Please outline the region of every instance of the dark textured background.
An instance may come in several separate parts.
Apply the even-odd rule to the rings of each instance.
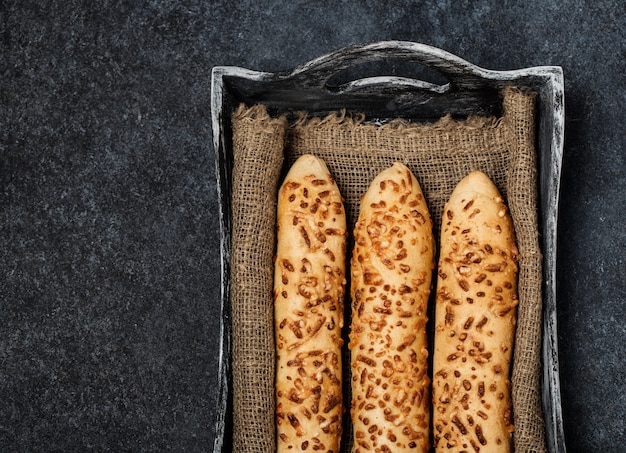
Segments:
[[[625,110],[625,7],[622,1],[561,1],[545,0],[488,2],[456,1],[137,1],[5,1],[0,1],[0,451],[76,451],[209,450],[213,445],[219,340],[219,259],[217,201],[210,121],[210,70],[215,65],[235,65],[268,71],[285,70],[345,45],[390,39],[412,40],[440,47],[488,69],[513,69],[537,65],[561,65],[565,71],[566,129],[559,232],[558,299],[562,391],[566,441],[570,451],[624,451],[626,390],[624,255],[626,251],[624,134]]]

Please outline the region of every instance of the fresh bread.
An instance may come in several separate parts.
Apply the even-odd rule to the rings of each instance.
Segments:
[[[511,434],[513,430],[509,374],[516,319],[517,293],[517,264],[518,256],[511,217],[496,187],[483,172],[472,172],[457,185],[444,209],[441,233],[440,256],[438,266],[433,364],[433,438],[436,451],[496,452],[508,452],[511,448]]]
[[[396,163],[376,177],[361,200],[360,213],[354,232],[355,244],[351,260],[351,283],[352,315],[349,347],[351,352],[352,390],[351,415],[354,435],[353,452],[379,452],[428,451],[430,411],[426,314],[434,264],[434,245],[431,220],[425,200],[417,180],[406,166],[400,163]]]
[[[345,277],[346,221],[343,203],[339,190],[324,162],[313,155],[303,155],[292,166],[280,188],[277,211],[277,246],[274,293],[275,307],[275,335],[277,352],[276,393],[277,451],[311,451],[338,452],[342,429],[342,413],[341,330],[343,326],[343,304],[346,281]]]

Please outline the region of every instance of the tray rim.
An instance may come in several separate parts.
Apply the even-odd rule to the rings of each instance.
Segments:
[[[316,74],[320,90],[332,74],[375,56],[374,60],[384,59],[385,55],[410,56],[412,61],[444,72],[452,82],[445,85],[435,85],[419,80],[388,76],[369,77],[352,81],[338,87],[337,94],[347,93],[357,89],[395,86],[415,88],[436,93],[444,93],[453,85],[471,89],[482,83],[502,84],[534,79],[539,87],[539,102],[543,110],[537,129],[537,146],[539,172],[543,175],[538,181],[541,247],[543,254],[542,388],[542,402],[548,451],[552,453],[566,453],[563,426],[559,372],[556,303],[556,266],[558,207],[564,140],[564,90],[563,71],[560,66],[539,66],[510,70],[489,70],[475,65],[447,51],[421,43],[402,41],[381,41],[372,43],[347,46],[313,59],[288,71],[274,72],[258,71],[236,66],[216,66],[212,69],[211,88],[211,120],[217,194],[219,203],[221,294],[220,307],[221,313],[218,388],[218,417],[215,427],[214,452],[221,452],[225,447],[227,406],[230,397],[229,376],[230,333],[227,328],[230,287],[229,274],[230,250],[230,220],[224,200],[230,189],[228,161],[224,122],[224,96],[228,88],[225,83],[230,77],[256,82],[295,82],[296,86],[307,82],[307,75]],[[540,127],[550,138],[549,143],[539,142]]]

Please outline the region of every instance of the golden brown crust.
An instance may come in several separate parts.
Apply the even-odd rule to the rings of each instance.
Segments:
[[[279,191],[277,249],[274,290],[275,310],[275,333],[277,353],[276,394],[277,451],[310,451],[339,452],[342,413],[341,330],[343,323],[343,302],[346,282],[345,276],[346,223],[343,202],[337,186],[323,161],[311,155],[304,155],[293,164]]]
[[[350,338],[352,381],[352,403],[351,412],[354,434],[354,452],[379,452],[428,451],[429,445],[428,431],[430,417],[429,379],[427,371],[427,356],[426,312],[433,270],[434,243],[432,232],[432,222],[419,184],[408,168],[400,163],[396,163],[376,177],[361,201],[361,210],[355,229],[355,245],[351,261],[351,274],[352,320]]]
[[[517,251],[511,217],[497,189],[484,173],[472,172],[458,184],[444,209],[437,285],[433,366],[433,435],[436,451],[507,452],[511,449],[512,415],[509,374],[516,318],[517,294]]]

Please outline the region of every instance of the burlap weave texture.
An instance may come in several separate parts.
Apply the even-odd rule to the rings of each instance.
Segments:
[[[500,118],[471,117],[460,121],[446,116],[434,124],[413,123],[396,119],[384,125],[370,124],[359,117],[347,116],[341,112],[320,118],[301,115],[289,124],[284,116],[272,119],[262,106],[240,107],[233,117],[233,149],[234,157],[232,208],[233,219],[231,271],[233,407],[233,452],[269,452],[275,449],[274,400],[273,281],[273,257],[275,250],[276,197],[282,170],[302,154],[311,153],[323,158],[334,177],[345,200],[349,232],[353,229],[358,213],[360,198],[376,175],[395,161],[402,161],[413,171],[423,189],[435,226],[434,235],[438,237],[443,207],[458,182],[472,170],[482,170],[492,179],[508,203],[514,222],[520,254],[519,304],[512,376],[515,432],[515,452],[546,452],[541,404],[540,370],[542,301],[541,296],[542,258],[539,243],[537,219],[537,178],[535,147],[535,94],[509,87],[502,91],[503,112]],[[347,452],[350,444],[348,427],[343,444]]]

